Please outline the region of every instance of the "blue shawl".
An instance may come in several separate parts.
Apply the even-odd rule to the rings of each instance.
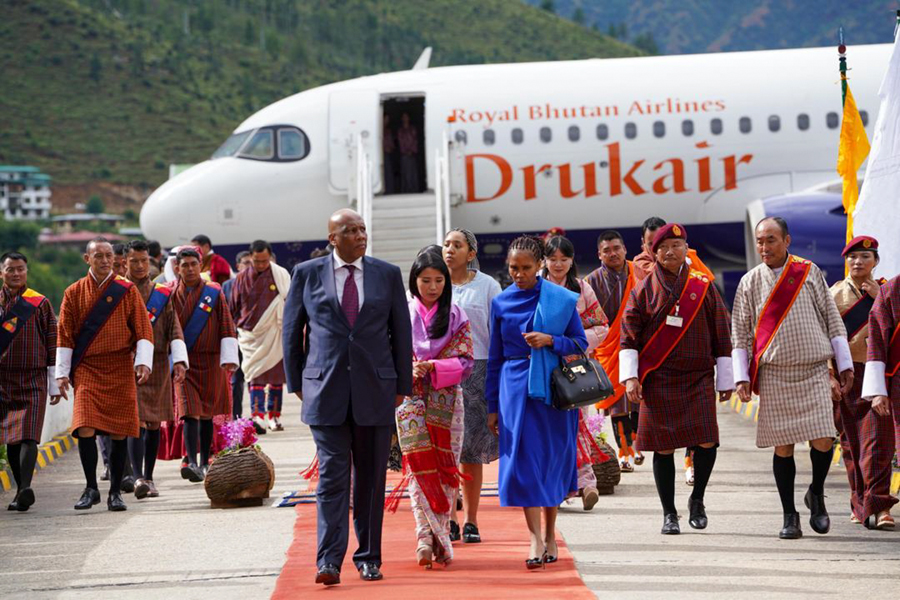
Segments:
[[[578,301],[579,295],[544,279],[541,284],[532,330],[555,336],[564,335]],[[529,397],[542,399],[548,406],[553,402],[550,388],[551,373],[559,364],[560,357],[549,347],[532,348],[529,370],[528,393]]]

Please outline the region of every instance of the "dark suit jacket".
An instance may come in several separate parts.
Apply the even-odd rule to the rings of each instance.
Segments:
[[[335,426],[345,423],[351,403],[355,424],[365,426],[388,426],[394,423],[395,396],[412,394],[412,337],[408,306],[400,268],[367,256],[363,258],[363,305],[352,330],[339,303],[335,282],[333,257],[329,255],[301,263],[294,268],[290,291],[284,308],[284,362],[289,392],[302,391],[302,421],[308,425]],[[304,345],[304,326],[307,330]]]

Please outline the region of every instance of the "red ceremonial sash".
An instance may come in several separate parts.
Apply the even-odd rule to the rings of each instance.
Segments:
[[[888,350],[888,356],[886,372],[886,377],[891,377],[897,374],[898,370],[900,370],[900,324],[898,324],[892,336]]]
[[[639,379],[642,383],[647,375],[659,367],[676,347],[690,327],[694,319],[699,313],[710,285],[710,279],[701,272],[691,271],[676,306],[678,314],[670,313],[670,316],[677,316],[683,319],[681,327],[667,324],[668,319],[664,320],[640,352],[638,372]]]
[[[18,334],[23,330],[25,325],[36,312],[41,303],[45,297],[30,289],[26,289],[18,298],[8,313],[4,315],[0,322],[0,357],[4,354]]]
[[[613,405],[625,392],[625,388],[619,381],[619,351],[621,336],[621,322],[624,314],[628,299],[636,281],[633,265],[628,261],[629,274],[626,286],[623,292],[619,309],[614,319],[610,324],[608,334],[594,351],[594,356],[598,360],[611,381],[614,382],[614,393],[608,398],[594,405],[598,409],[606,409]]]
[[[792,255],[789,256],[782,273],[775,285],[760,314],[757,324],[753,347],[753,353],[749,372],[751,388],[754,393],[759,393],[758,372],[760,360],[772,342],[798,295],[810,271],[812,262]]]

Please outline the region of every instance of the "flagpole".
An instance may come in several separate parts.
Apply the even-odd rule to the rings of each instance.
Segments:
[[[847,80],[846,47],[844,43],[843,27],[839,27],[839,44],[838,48],[839,58],[839,68],[841,80],[842,92],[842,107],[846,100],[847,88]]]

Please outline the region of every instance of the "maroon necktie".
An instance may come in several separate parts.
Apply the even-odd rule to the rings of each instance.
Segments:
[[[356,267],[352,265],[343,266],[348,270],[348,276],[343,287],[341,305],[345,315],[351,327],[351,329],[354,325],[359,313],[359,300],[358,289],[355,281],[354,274]]]

